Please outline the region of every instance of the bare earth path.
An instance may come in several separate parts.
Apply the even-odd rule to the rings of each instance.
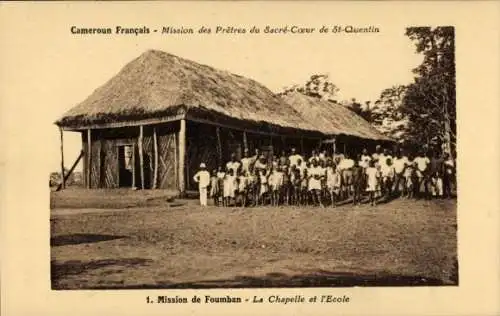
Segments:
[[[109,209],[53,209],[51,219],[51,245],[52,283],[54,289],[103,288],[161,288],[266,287],[404,285],[457,285],[456,200],[419,201],[396,200],[376,207],[365,205],[354,208],[348,205],[332,209],[306,208],[223,208],[209,207],[203,210],[191,201],[187,204],[140,206],[117,210]]]

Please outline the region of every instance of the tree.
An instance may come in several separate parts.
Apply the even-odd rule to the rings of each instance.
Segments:
[[[371,122],[371,116],[370,101],[365,102],[365,107],[354,98],[352,98],[351,101],[346,101],[342,102],[347,108],[369,122]]]
[[[289,87],[284,88],[283,92],[279,93],[279,95],[286,94],[292,92],[299,92],[306,95],[319,98],[325,99],[330,101],[334,101],[337,94],[339,90],[337,86],[331,82],[330,82],[328,74],[316,74],[312,75],[304,85],[296,85]]]
[[[407,87],[402,85],[397,85],[382,91],[380,96],[370,111],[372,125],[382,133],[400,142],[404,142],[407,136],[408,130],[408,123],[409,125],[408,117],[402,110],[402,106]]]
[[[447,152],[454,152],[456,147],[456,98],[455,75],[455,55],[454,28],[449,26],[435,28],[427,27],[412,27],[407,29],[405,34],[415,43],[417,53],[423,54],[424,58],[422,64],[413,70],[416,75],[414,82],[408,86],[403,103],[403,113],[409,117],[409,131],[410,141],[415,144],[442,145],[443,150]]]
[[[296,85],[289,87],[285,87],[281,93],[277,95],[285,95],[292,92],[298,92],[305,95],[337,103],[336,97],[339,90],[337,86],[330,81],[328,74],[315,74],[310,77],[304,85]],[[358,102],[354,97],[349,101],[341,101],[340,103],[361,117],[370,122],[371,118],[369,107],[369,102],[367,102],[367,107],[363,108],[362,104]]]

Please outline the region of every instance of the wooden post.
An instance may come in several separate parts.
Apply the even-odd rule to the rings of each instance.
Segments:
[[[218,127],[216,127],[217,146],[218,160],[219,160],[218,163],[221,167],[222,165],[222,146],[220,132],[220,128]]]
[[[139,128],[139,136],[138,143],[139,157],[140,167],[141,185],[141,189],[145,189],[144,169],[144,165],[143,146],[143,125],[140,125]]]
[[[91,129],[88,129],[87,132],[87,168],[86,172],[87,178],[87,188],[90,189],[91,187],[91,171],[90,173],[91,167]]]
[[[333,156],[337,155],[336,154],[336,139],[334,136],[333,141]]]
[[[248,150],[248,144],[247,135],[245,131],[243,131],[243,141],[244,151],[247,150]]]
[[[98,181],[96,181],[97,187],[97,188],[101,188],[102,187],[101,182],[102,184],[103,179],[101,179],[102,171],[102,164],[101,160],[102,152],[102,140],[99,140],[97,143],[97,167]]]
[[[186,143],[186,123],[185,119],[181,119],[180,121],[179,138],[179,171],[178,175],[179,179],[179,189],[181,196],[184,196],[185,192],[186,183],[185,182],[185,165]]]
[[[69,171],[66,174],[63,180],[56,189],[56,191],[60,191],[62,189],[63,183],[67,180],[74,170],[77,165],[84,155],[83,149],[80,153],[80,154],[73,164]]]
[[[60,135],[60,142],[61,160],[61,188],[64,189],[65,189],[65,179],[64,160],[64,154],[63,135],[63,131],[61,127],[59,127]]]
[[[132,189],[136,189],[136,176],[135,159],[136,147],[134,142],[132,145],[132,158],[131,156],[132,163],[131,161],[132,167]]]
[[[157,185],[158,171],[158,148],[157,137],[156,126],[153,130],[153,136],[154,156],[154,173],[152,189],[156,189]]]

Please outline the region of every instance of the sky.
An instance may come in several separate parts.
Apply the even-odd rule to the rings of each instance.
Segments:
[[[2,101],[22,107],[22,111],[7,113],[12,116],[19,115],[42,122],[47,128],[43,152],[50,157],[48,167],[51,171],[60,170],[60,144],[59,131],[53,123],[69,109],[83,100],[114,75],[127,63],[149,49],[159,49],[201,63],[254,79],[277,93],[285,86],[303,83],[313,74],[326,73],[339,89],[339,100],[355,98],[360,101],[376,100],[382,90],[398,84],[408,84],[414,79],[411,70],[421,62],[422,56],[416,54],[414,45],[404,34],[406,25],[403,20],[384,21],[380,16],[368,14],[363,8],[349,7],[349,11],[341,4],[319,2],[309,5],[305,3],[288,3],[287,10],[278,2],[253,4],[240,2],[201,4],[194,9],[190,4],[174,3],[156,9],[134,3],[134,8],[119,11],[112,2],[98,7],[87,4],[71,3],[61,5],[53,4],[50,19],[46,19],[47,6],[11,11],[3,26],[16,23],[19,32],[32,36],[10,36],[6,42],[11,48],[1,56],[10,61],[2,73],[13,88],[24,87],[20,96]],[[163,27],[191,27],[196,30],[200,27],[232,26],[250,28],[254,25],[262,29],[268,26],[281,27],[286,25],[317,28],[350,25],[364,27],[374,26],[379,28],[380,33],[348,34],[256,34],[169,35],[157,33],[140,36],[132,35],[75,35],[70,32],[71,26],[84,27],[113,27],[117,25],[128,27],[149,27],[151,31]],[[70,167],[80,151],[81,142],[79,133],[64,132],[64,150],[66,166]],[[365,14],[363,19],[353,18],[353,13]],[[20,117],[11,117],[15,121]]]

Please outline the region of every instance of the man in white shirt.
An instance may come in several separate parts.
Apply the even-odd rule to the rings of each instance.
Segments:
[[[428,198],[428,192],[429,194],[428,185],[428,173],[427,175],[428,166],[430,162],[430,160],[424,152],[420,152],[418,156],[413,160],[413,162],[416,166],[416,173],[418,178],[417,189],[418,190],[420,190],[422,184],[424,185],[424,189],[425,197]]]
[[[352,160],[347,154],[344,159],[340,160],[340,161],[337,167],[340,170],[347,170],[351,169],[354,165],[354,160]]]
[[[231,159],[226,165],[226,169],[229,170],[233,170],[233,174],[236,175],[237,175],[238,169],[239,169],[241,164],[236,160],[236,156],[235,153],[232,153],[231,155]]]
[[[344,159],[342,159],[339,163],[337,167],[341,175],[341,195],[343,195],[343,198],[347,198],[352,190],[352,174],[353,176],[352,168],[353,168],[355,164],[354,160],[349,157],[350,156],[346,154]]]
[[[372,158],[371,157],[368,153],[367,149],[365,147],[362,151],[361,157],[359,162],[359,166],[366,169],[366,167],[367,169]]]
[[[321,192],[322,188],[321,184],[322,178],[325,176],[324,169],[318,165],[318,159],[315,158],[311,160],[311,166],[308,170],[309,181],[308,184],[308,189],[311,193],[313,200],[313,204],[323,207],[323,204],[321,198]]]
[[[195,182],[197,182],[199,187],[200,201],[200,205],[204,207],[207,206],[207,188],[210,182],[210,175],[208,171],[207,172],[205,163],[201,163],[200,166],[200,170],[195,174],[193,178]]]
[[[256,162],[254,164],[254,169],[257,174],[262,170],[266,170],[268,167],[268,163],[267,165],[265,157],[264,155],[260,155],[260,156]]]
[[[312,150],[311,155],[308,160],[309,163],[312,164],[312,161],[315,160],[319,162],[319,155],[318,155],[316,150]]]
[[[393,164],[395,173],[394,190],[395,193],[401,193],[403,188],[400,186],[404,186],[404,171],[409,162],[408,158],[404,155],[402,150],[397,151],[397,155],[393,160]]]
[[[299,160],[304,161],[303,157],[300,154],[296,153],[296,148],[294,147],[291,148],[291,153],[289,157],[290,168],[290,170],[292,166],[296,166],[298,161]]]
[[[241,169],[244,174],[245,174],[250,171],[250,166],[252,162],[252,158],[248,157],[248,150],[246,147],[244,151],[243,157],[241,160]]]
[[[259,159],[260,155],[260,151],[257,147],[256,149],[255,147],[254,154],[251,158],[250,156],[250,164],[253,165],[254,165],[257,160]]]

